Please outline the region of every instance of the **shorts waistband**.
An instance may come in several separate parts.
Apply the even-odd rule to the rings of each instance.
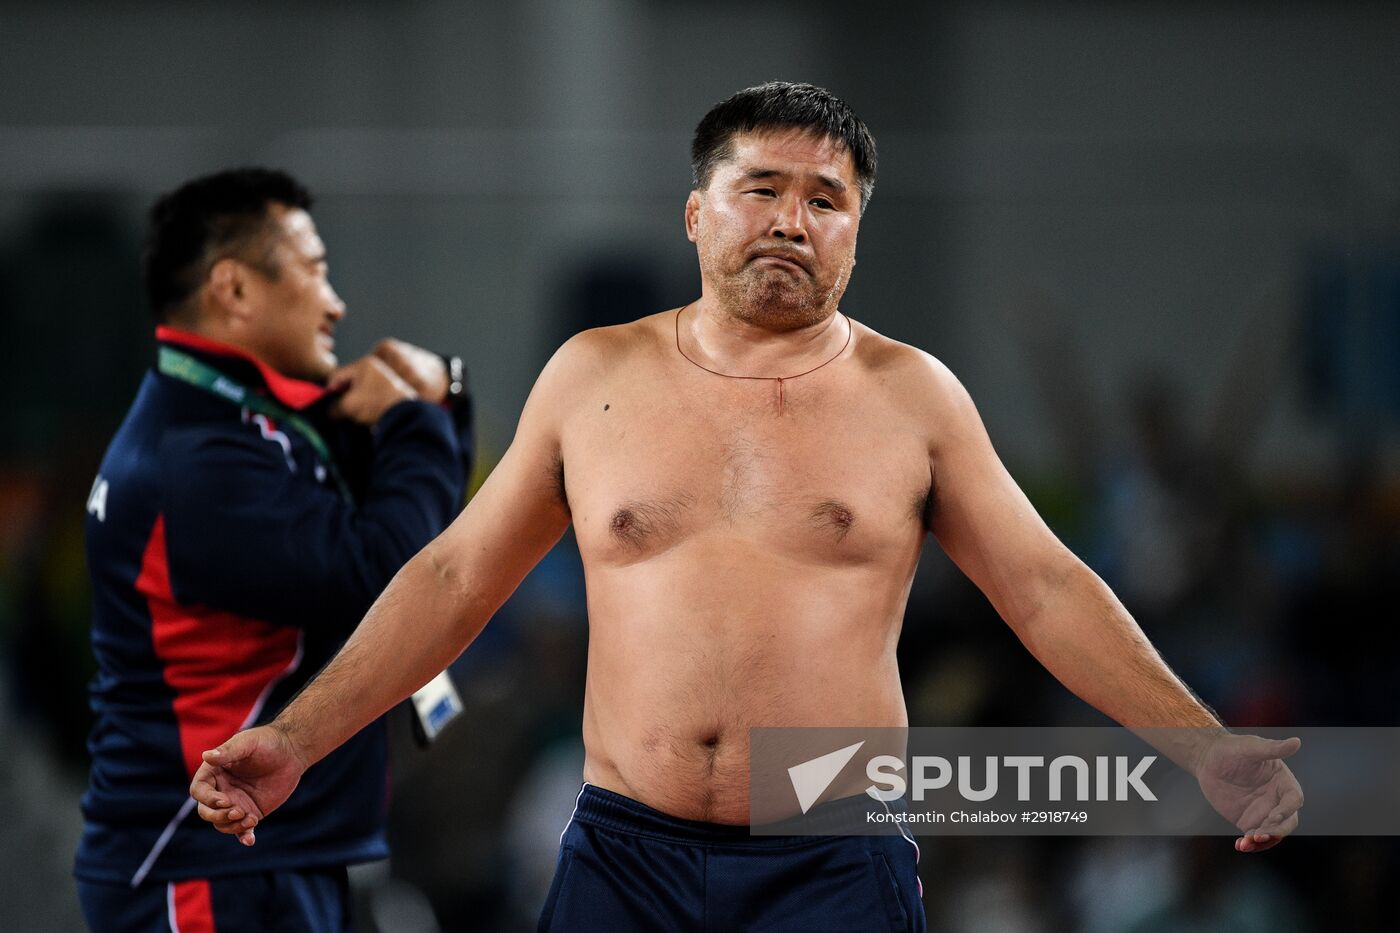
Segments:
[[[780,824],[765,828],[765,835],[755,835],[748,824],[722,824],[678,818],[652,808],[630,797],[585,783],[578,798],[573,820],[616,831],[653,836],[684,843],[771,846],[790,845],[826,835],[826,826],[832,831],[844,826],[848,835],[854,813],[863,816],[866,812],[887,810],[886,805],[865,795],[860,795],[820,804],[802,818],[800,829],[792,834],[766,834],[771,830],[780,830]],[[871,835],[883,835],[883,831],[877,830]]]

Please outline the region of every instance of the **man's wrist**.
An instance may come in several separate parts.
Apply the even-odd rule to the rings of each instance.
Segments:
[[[1188,759],[1187,766],[1192,776],[1199,779],[1202,768],[1211,750],[1216,746],[1219,741],[1230,734],[1228,730],[1223,725],[1212,728],[1197,728],[1188,730],[1191,740],[1187,755]]]
[[[313,751],[308,747],[298,740],[294,723],[287,722],[285,712],[267,724],[268,728],[278,733],[282,741],[299,763],[303,772],[308,769],[315,759]]]

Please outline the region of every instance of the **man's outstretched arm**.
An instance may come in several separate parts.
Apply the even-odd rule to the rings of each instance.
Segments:
[[[1295,827],[1303,796],[1282,760],[1298,749],[1296,740],[1275,743],[1226,733],[1216,716],[1176,677],[1108,586],[1054,536],[1000,462],[969,396],[955,377],[936,361],[929,360],[926,375],[931,422],[939,427],[929,449],[936,493],[932,530],[949,556],[975,582],[1033,655],[1071,691],[1127,728],[1181,729],[1177,732],[1153,731],[1152,744],[1198,778],[1214,806],[1247,832],[1235,845],[1241,852],[1269,848]],[[1234,800],[1232,787],[1244,788]]]
[[[207,751],[190,787],[202,818],[251,846],[256,824],[289,797],[303,771],[429,680],[455,659],[568,527],[569,513],[560,482],[560,425],[595,361],[576,337],[547,366],[525,406],[514,442],[471,503],[451,525],[399,571],[337,655],[270,724],[239,733],[219,748]]]

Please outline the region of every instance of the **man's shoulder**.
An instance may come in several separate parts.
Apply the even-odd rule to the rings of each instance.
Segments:
[[[148,374],[109,445],[103,469],[147,467],[161,467],[168,457],[207,444],[210,439],[247,430],[239,421],[239,409],[200,390],[152,372]]]
[[[665,323],[673,321],[674,311],[665,311],[621,324],[587,329],[574,335],[560,349],[560,353],[583,359],[599,359],[613,363],[619,357],[653,350],[660,344]]]
[[[866,370],[894,388],[923,394],[929,392],[943,393],[957,383],[956,378],[942,361],[927,351],[884,335],[861,323],[852,321],[856,340],[856,353],[861,364]]]
[[[673,312],[664,312],[623,324],[587,329],[572,336],[555,352],[540,374],[526,407],[526,412],[548,413],[547,420],[557,421],[580,401],[599,389],[619,379],[629,379],[636,375],[645,361],[658,359],[661,346],[662,324]]]
[[[947,365],[927,351],[882,335],[857,323],[858,354],[866,373],[892,407],[928,433],[931,449],[947,432],[976,418],[975,409],[965,388]]]
[[[662,312],[622,324],[593,328],[576,333],[561,346],[547,365],[542,377],[554,383],[573,384],[617,372],[620,364],[635,364],[648,355],[655,355],[663,345],[663,322],[673,317],[673,312]]]

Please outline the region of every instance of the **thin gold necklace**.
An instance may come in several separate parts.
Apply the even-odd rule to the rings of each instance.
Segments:
[[[778,390],[778,410],[781,415],[784,410],[784,381],[802,377],[818,370],[837,359],[844,353],[852,339],[853,327],[851,320],[843,314],[848,326],[847,338],[838,352],[820,364],[800,373],[784,376],[759,376],[737,375],[720,372],[707,367],[688,356],[681,347],[679,336],[679,322],[681,314],[695,303],[693,301],[677,311],[675,319],[675,337],[677,351],[682,357],[695,366],[711,374],[733,379],[776,381]]]

